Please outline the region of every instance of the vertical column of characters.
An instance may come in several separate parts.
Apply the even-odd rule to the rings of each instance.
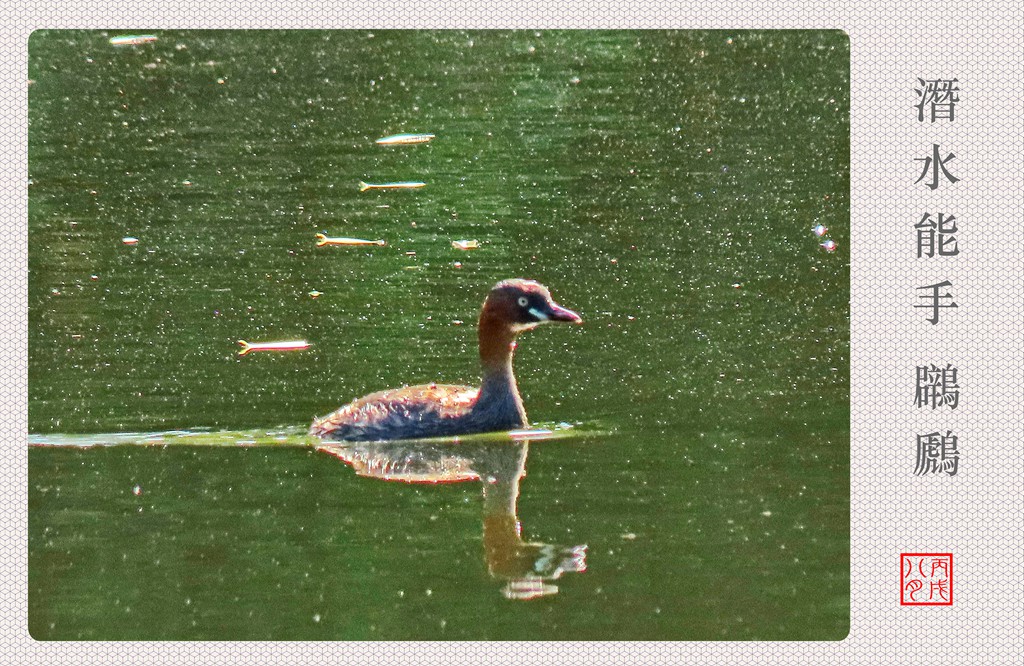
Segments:
[[[945,210],[927,210],[914,225],[916,259],[931,263],[948,261],[961,255],[956,214]],[[954,411],[959,405],[960,389],[957,377],[958,369],[949,363],[942,365],[930,364],[916,367],[915,407],[935,410],[946,407]],[[917,435],[915,475],[938,474],[957,475],[960,455],[957,435],[947,429],[944,433],[940,430]],[[957,105],[961,99],[958,79],[924,79],[918,78],[916,111],[918,123],[955,122]],[[931,144],[931,154],[914,159],[923,165],[915,183],[925,182],[926,187],[933,192],[953,185],[960,180],[952,171],[955,153],[942,149],[939,144]],[[953,285],[948,279],[918,287],[916,307],[924,310],[927,322],[933,326],[939,325],[941,311],[958,307],[951,292]]]

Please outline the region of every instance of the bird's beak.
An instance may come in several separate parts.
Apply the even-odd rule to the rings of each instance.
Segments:
[[[549,304],[549,310],[546,314],[550,321],[573,323],[574,324],[582,324],[584,320],[575,312],[563,307],[552,301]]]

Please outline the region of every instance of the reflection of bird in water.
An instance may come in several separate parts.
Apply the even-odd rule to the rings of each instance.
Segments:
[[[582,572],[586,570],[586,544],[568,547],[537,542],[524,542],[521,538],[519,521],[515,515],[484,514],[484,546],[489,571],[492,576],[508,581],[502,591],[508,599],[529,599],[556,594],[558,590],[557,586],[544,582],[558,579],[565,572]]]
[[[478,333],[483,378],[480,389],[463,386],[430,384],[377,392],[359,399],[313,422],[309,434],[328,440],[369,441],[451,436],[524,428],[527,424],[526,414],[512,369],[512,360],[517,334],[546,322],[582,323],[578,314],[556,304],[544,286],[532,281],[516,279],[500,282],[488,294],[480,313]]]
[[[586,545],[567,546],[522,541],[517,511],[520,479],[524,476],[530,433],[515,433],[516,439],[484,442],[408,442],[323,443],[318,448],[349,463],[360,475],[384,480],[414,483],[436,483],[480,480],[483,485],[483,536],[486,564],[491,575],[507,582],[501,592],[509,599],[530,599],[557,593],[558,587],[550,583],[568,572],[586,571]],[[540,436],[551,434],[541,431]]]

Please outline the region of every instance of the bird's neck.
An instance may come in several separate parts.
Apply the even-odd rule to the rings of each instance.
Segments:
[[[525,412],[518,390],[512,366],[513,356],[516,345],[516,333],[506,321],[489,315],[486,311],[480,317],[478,333],[482,373],[482,383],[478,401],[481,405],[508,411],[514,410],[525,425]]]

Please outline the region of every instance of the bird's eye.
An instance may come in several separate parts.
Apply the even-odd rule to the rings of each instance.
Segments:
[[[519,306],[522,307],[526,307],[528,304],[528,299],[525,297],[519,297],[518,302]]]

